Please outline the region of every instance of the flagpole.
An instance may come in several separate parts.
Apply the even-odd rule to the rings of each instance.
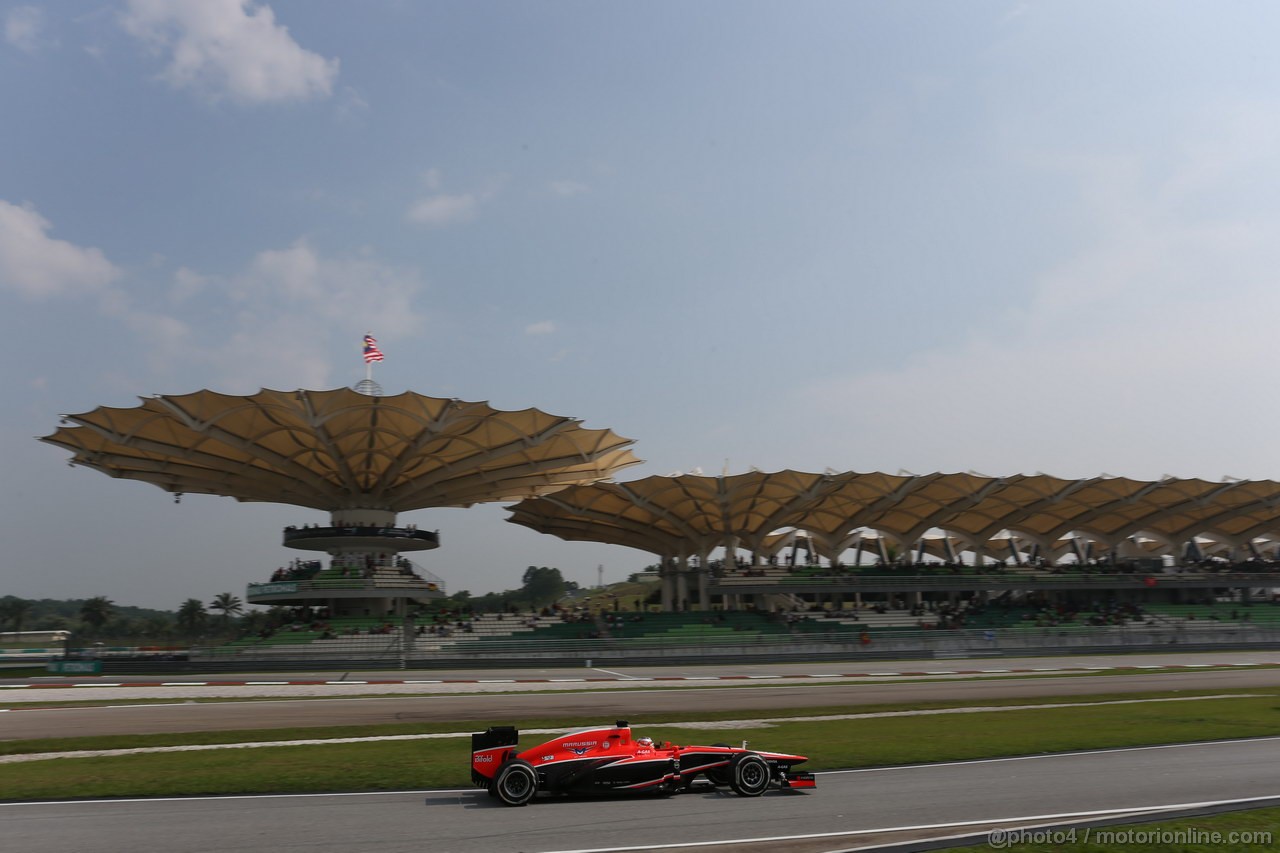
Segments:
[[[382,390],[372,378],[373,362],[382,360],[382,355],[377,349],[375,340],[369,332],[364,337],[364,358],[366,369],[365,379],[357,384],[353,390],[372,396],[381,396]]]

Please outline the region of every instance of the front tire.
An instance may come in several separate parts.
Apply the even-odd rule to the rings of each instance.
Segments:
[[[740,756],[733,765],[730,780],[730,786],[737,795],[745,797],[756,797],[762,795],[770,786],[772,779],[772,773],[767,761],[757,754],[748,753]]]
[[[494,784],[495,795],[507,806],[525,806],[537,792],[537,776],[533,766],[524,761],[516,759],[503,766],[496,777]]]

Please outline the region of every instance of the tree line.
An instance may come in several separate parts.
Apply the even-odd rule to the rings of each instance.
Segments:
[[[158,643],[171,639],[190,639],[203,636],[235,633],[254,627],[244,622],[267,618],[265,612],[245,613],[242,599],[229,592],[219,594],[207,603],[193,597],[182,602],[175,612],[117,604],[105,595],[84,599],[25,599],[10,595],[0,597],[0,633],[63,630],[72,632],[78,640],[101,641],[117,638],[138,641],[152,640]]]
[[[77,642],[107,642],[116,639],[118,645],[162,644],[170,640],[220,639],[255,633],[270,625],[274,617],[271,610],[247,610],[243,601],[229,591],[217,595],[207,603],[195,598],[186,599],[173,611],[119,605],[106,596],[70,600],[25,599],[9,595],[0,597],[0,632],[63,630],[72,632]],[[538,610],[548,607],[580,589],[578,582],[565,580],[558,567],[527,566],[518,588],[475,596],[464,588],[440,603],[446,607],[477,612],[496,612]],[[18,640],[1,638],[10,645]]]

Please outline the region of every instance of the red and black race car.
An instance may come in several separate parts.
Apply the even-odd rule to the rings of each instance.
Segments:
[[[691,789],[700,777],[716,787],[728,787],[741,797],[757,797],[772,787],[791,790],[817,787],[813,773],[792,771],[792,767],[807,760],[806,756],[750,750],[721,744],[709,746],[677,746],[670,743],[655,744],[649,737],[633,738],[627,721],[617,721],[613,726],[574,731],[531,748],[519,750],[517,728],[500,725],[472,735],[472,782],[509,806],[524,806],[540,791],[569,794],[611,793],[648,793],[668,794]]]

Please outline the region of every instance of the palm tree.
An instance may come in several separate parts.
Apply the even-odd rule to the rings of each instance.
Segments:
[[[243,603],[240,599],[228,591],[217,595],[209,605],[209,609],[221,612],[221,620],[225,629],[232,616],[243,612]]]
[[[79,614],[81,621],[95,631],[99,631],[113,616],[113,602],[105,596],[98,596],[87,600],[82,604]]]
[[[178,611],[176,619],[178,627],[189,635],[196,635],[203,626],[207,618],[207,614],[204,604],[198,599],[191,598],[182,603]]]

